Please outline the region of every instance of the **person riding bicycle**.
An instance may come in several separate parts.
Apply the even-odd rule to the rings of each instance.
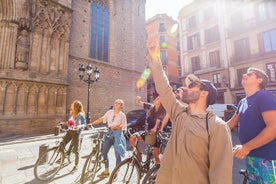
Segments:
[[[78,169],[79,157],[79,150],[80,138],[82,130],[86,127],[86,121],[85,114],[82,103],[80,101],[76,100],[71,104],[71,111],[70,113],[71,117],[68,121],[68,130],[65,136],[64,136],[61,145],[62,143],[63,149],[72,139],[73,143],[74,150],[75,156],[75,165],[72,171],[74,172],[75,171]]]
[[[114,105],[114,109],[110,110],[107,111],[104,116],[92,122],[92,126],[95,125],[102,123],[107,123],[107,125],[109,129],[105,136],[103,140],[103,144],[101,152],[105,161],[105,171],[104,171],[97,177],[101,178],[105,178],[109,176],[109,164],[108,153],[112,145],[114,145],[116,161],[116,167],[121,161],[121,156],[124,157],[126,152],[126,142],[123,131],[126,131],[127,127],[127,121],[125,113],[122,110],[124,104],[123,100],[119,99],[116,99]]]
[[[144,131],[137,132],[130,136],[129,141],[131,145],[131,146],[135,147],[137,142],[137,139],[145,141],[146,137],[150,134],[152,134],[152,136],[156,136],[156,131],[157,133],[158,128],[162,121],[166,113],[164,108],[161,103],[159,97],[155,98],[153,104],[141,101],[141,97],[137,95],[136,100],[136,102],[138,105],[143,107],[147,112],[146,124],[145,129]],[[160,164],[159,153],[159,141],[155,141],[153,145],[153,153],[155,160],[155,164]],[[141,153],[138,147],[137,148],[137,155],[140,160],[141,160]]]

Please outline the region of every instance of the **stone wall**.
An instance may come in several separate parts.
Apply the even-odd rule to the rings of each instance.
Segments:
[[[135,95],[140,95],[146,100],[146,87],[136,89],[136,83],[146,65],[146,43],[144,10],[145,6],[145,0],[97,0],[98,3],[104,3],[108,6],[110,18],[109,47],[109,62],[96,61],[88,57],[88,53],[90,45],[91,28],[90,21],[91,13],[89,1],[83,0],[1,0],[2,7],[5,13],[0,13],[0,132],[10,132],[24,134],[53,133],[55,124],[61,121],[65,121],[68,117],[68,110],[72,102],[77,99],[82,102],[86,112],[87,102],[87,84],[79,79],[78,69],[80,64],[90,63],[100,69],[101,75],[100,80],[92,85],[92,92],[90,98],[90,111],[92,120],[102,116],[113,103],[115,99],[120,98],[125,101],[125,112],[139,107],[135,105]]]
[[[53,132],[53,127],[60,121],[66,119],[67,92],[68,82],[68,74],[69,37],[70,31],[72,10],[70,8],[71,2],[66,6],[53,1],[35,0],[9,0],[1,1],[3,9],[8,14],[1,14],[0,19],[0,89],[0,130],[4,132],[23,133],[23,134],[34,133],[46,133]]]

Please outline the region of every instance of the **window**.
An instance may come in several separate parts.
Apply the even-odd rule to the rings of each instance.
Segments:
[[[167,56],[166,51],[167,50],[161,50],[160,53],[160,59],[163,64],[166,63],[167,58],[166,54]]]
[[[196,35],[189,36],[188,39],[188,50],[198,49],[196,48],[198,48],[200,43],[199,42],[199,38],[198,34],[194,34]]]
[[[267,32],[265,32],[261,35],[263,36],[264,50],[266,53],[274,51],[276,51],[276,29],[272,30]]]
[[[238,40],[234,42],[235,56],[236,54],[235,60],[236,58],[236,62],[238,62],[242,61],[246,59],[250,56],[249,45],[248,37],[244,39]]]
[[[220,57],[218,49],[217,51],[210,52],[209,55],[210,65],[211,67],[216,66],[220,67]]]
[[[164,23],[159,23],[159,32],[166,32],[166,28]]]
[[[162,34],[159,38],[159,41],[160,47],[164,48],[165,46],[166,48],[166,37],[163,35]]]
[[[195,56],[197,57],[193,57],[191,58],[191,62],[192,72],[194,72],[200,70],[200,60],[199,56]]]
[[[215,73],[217,74],[213,74],[213,82],[216,87],[221,87],[222,86],[221,82],[222,82],[220,73]]]
[[[266,65],[267,74],[268,74],[270,82],[276,82],[276,63],[270,63]]]
[[[107,9],[105,9],[101,4],[97,5],[96,3],[92,3],[92,7],[91,28],[90,50],[90,57],[94,59],[105,61],[107,62],[108,60],[108,47],[109,19],[109,15]]]
[[[217,41],[220,39],[218,26],[214,26],[216,27],[213,27],[209,29],[205,30],[205,42],[206,44]]]
[[[191,28],[196,27],[196,18],[197,17],[193,16],[189,18],[188,17],[187,24],[187,28]]]

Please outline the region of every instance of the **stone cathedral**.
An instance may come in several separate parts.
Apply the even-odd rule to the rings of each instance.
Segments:
[[[124,111],[135,109],[135,97],[139,95],[146,99],[146,85],[137,90],[136,83],[147,64],[146,59],[145,0],[0,0],[0,133],[30,134],[53,133],[55,127],[58,122],[67,120],[70,104],[75,100],[79,100],[83,103],[85,111],[90,107],[91,121],[102,116],[118,97],[125,101]],[[88,83],[79,79],[79,67],[82,63],[85,67],[90,63],[93,68],[97,67],[100,71],[100,80],[91,84],[90,101],[88,105]]]

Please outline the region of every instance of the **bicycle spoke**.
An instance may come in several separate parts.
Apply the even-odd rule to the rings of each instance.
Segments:
[[[94,179],[97,172],[97,168],[99,167],[99,160],[97,159],[98,157],[98,152],[92,152],[87,159],[85,163],[82,171],[81,182],[82,183],[89,182],[87,181],[93,182]]]
[[[124,184],[133,184],[137,183],[138,184],[140,181],[140,172],[138,164],[132,161],[132,157],[121,162],[113,171],[110,177],[109,183]]]
[[[52,179],[55,175],[60,169],[63,163],[64,159],[64,157],[61,151],[57,148],[52,148],[43,153],[37,161],[35,165],[34,172],[35,176],[38,180],[45,181]]]
[[[154,184],[156,179],[158,170],[159,170],[159,166],[155,166],[149,170],[143,180],[142,184]]]

